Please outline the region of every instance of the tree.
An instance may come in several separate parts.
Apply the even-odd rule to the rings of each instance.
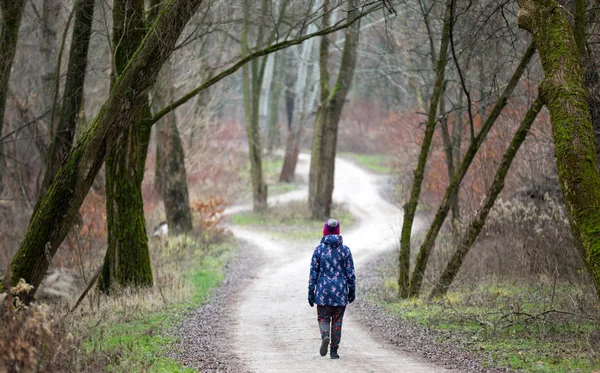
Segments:
[[[447,216],[454,197],[459,191],[460,185],[477,153],[487,136],[494,123],[495,123],[524,72],[535,51],[535,45],[532,43],[525,52],[519,64],[510,80],[497,101],[496,104],[486,119],[477,136],[473,137],[460,165],[453,176],[447,188],[442,201],[439,207],[428,231],[418,253],[410,282],[408,296],[413,297],[418,296],[421,289],[422,282],[430,255],[434,247],[435,241],[440,230]]]
[[[40,194],[40,199],[51,184],[61,163],[71,149],[82,105],[86,70],[87,69],[89,41],[91,35],[95,0],[78,0],[75,5],[75,11],[74,22],[66,80],[63,94],[60,119],[56,133],[50,146],[50,153],[47,158],[46,171]]]
[[[22,278],[35,288],[24,301],[30,301],[43,278],[53,256],[71,227],[72,220],[82,203],[104,160],[108,146],[115,146],[115,140],[130,126],[140,107],[144,102],[139,95],[146,92],[153,84],[163,63],[169,58],[184,27],[203,1],[199,0],[170,0],[165,6],[122,74],[117,78],[109,96],[97,115],[90,123],[58,170],[55,180],[42,200],[35,208],[25,235],[10,265],[14,285]]]
[[[400,243],[399,270],[399,276],[398,280],[399,290],[399,297],[406,298],[409,294],[409,282],[411,239],[412,228],[421,190],[425,168],[437,120],[437,114],[438,106],[443,87],[447,61],[446,57],[450,39],[450,29],[453,1],[447,0],[440,49],[436,66],[436,76],[433,93],[431,98],[425,132],[420,151],[417,165],[413,174],[413,182],[409,201],[403,206],[404,214]]]
[[[259,66],[259,60],[253,60],[250,64],[250,66],[246,65],[242,68],[243,80],[244,108],[246,127],[246,132],[249,150],[250,168],[253,196],[253,205],[254,211],[264,211],[267,207],[267,187],[264,180],[262,165],[262,149],[259,128],[259,110],[260,96],[264,75],[264,62]],[[249,54],[249,45],[248,40],[249,34],[250,0],[243,0],[243,26],[241,40],[242,54],[243,58]],[[259,48],[263,46],[264,28],[263,22],[260,22],[256,44]],[[262,10],[266,12],[267,1],[262,0]]]
[[[288,133],[286,141],[285,150],[284,161],[280,175],[280,181],[290,183],[294,181],[294,177],[305,125],[310,114],[313,112],[318,91],[316,84],[318,69],[314,68],[309,68],[309,60],[313,52],[314,39],[309,39],[301,45],[295,77],[296,77],[293,93],[290,89],[288,92],[289,98],[288,111]],[[307,29],[308,34],[312,33],[316,31],[316,25],[310,24]],[[313,8],[317,5],[315,1]]]
[[[555,147],[559,179],[572,234],[576,245],[590,274],[600,300],[600,222],[600,172],[597,165],[594,135],[585,87],[581,57],[571,27],[555,0],[519,0],[518,25],[532,34],[538,49],[545,77],[539,87],[539,93],[542,101],[549,109]]]
[[[320,102],[317,112],[313,135],[309,181],[309,205],[311,209],[312,218],[322,220],[328,218],[331,211],[332,197],[334,185],[335,161],[339,122],[346,98],[351,86],[356,65],[358,44],[360,31],[360,22],[356,21],[346,29],[345,38],[340,68],[337,78],[332,87],[328,70],[329,52],[329,40],[325,37],[321,40],[319,61],[320,75]],[[356,20],[359,13],[358,0],[349,0],[348,4],[349,8],[348,17],[350,21]],[[330,0],[324,0],[323,28],[329,27],[331,21],[330,6]]]
[[[151,286],[153,282],[141,189],[143,179],[150,132],[148,121],[151,116],[147,93],[142,93],[139,98],[141,105],[123,134],[115,140],[114,144],[109,143],[105,166],[106,176],[106,199],[108,238],[108,244],[101,275],[99,279],[99,286],[102,291],[108,292],[113,284],[143,286]],[[113,6],[113,36],[114,64],[113,79],[122,74],[141,43],[146,31],[143,0],[115,0]]]
[[[12,66],[17,46],[18,34],[23,9],[25,4],[25,0],[0,0],[1,19],[0,30],[0,136],[2,133],[8,92]],[[3,192],[3,179],[5,163],[3,153],[3,144],[0,140],[0,192]]]
[[[141,107],[145,102],[145,94],[153,85],[162,66],[172,53],[183,28],[204,0],[169,0],[164,7],[122,73],[118,76],[107,99],[97,114],[77,140],[71,151],[61,165],[53,182],[43,199],[36,205],[24,237],[10,263],[11,277],[14,285],[22,278],[34,287],[23,301],[27,302],[32,299],[47,270],[56,251],[71,227],[72,222],[102,165],[110,146],[114,146],[116,141],[132,124]],[[351,22],[344,22],[315,33],[280,42],[251,53],[209,79],[156,113],[147,123],[151,125],[173,110],[221,80],[237,71],[245,64],[251,60],[300,43],[315,36],[325,35],[348,27]],[[360,18],[382,7],[377,3],[362,12]],[[4,279],[0,283],[0,289],[5,288]]]
[[[463,262],[484,226],[488,214],[492,208],[498,196],[504,187],[504,180],[517,153],[520,148],[537,116],[544,106],[538,96],[534,101],[525,115],[510,144],[504,155],[496,173],[494,181],[486,194],[482,204],[466,231],[461,238],[455,252],[450,260],[447,264],[440,278],[430,295],[430,298],[444,296],[460,269]]]
[[[184,150],[177,125],[177,119],[175,112],[171,112],[156,124],[156,176],[155,183],[164,204],[167,224],[169,228],[169,233],[177,234],[190,232],[192,228],[192,220],[190,208]],[[174,96],[173,89],[173,74],[171,62],[167,61],[160,72],[157,87],[154,91],[154,103],[158,108],[162,108],[172,101]]]

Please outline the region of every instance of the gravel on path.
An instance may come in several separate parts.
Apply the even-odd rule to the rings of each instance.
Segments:
[[[186,367],[192,367],[202,372],[247,372],[243,362],[234,353],[231,346],[232,334],[236,321],[231,311],[240,294],[245,290],[264,263],[264,257],[260,251],[246,242],[238,240],[239,248],[236,256],[225,266],[225,278],[219,287],[211,294],[206,303],[188,316],[176,334],[180,341],[171,352],[171,356],[183,362]]]

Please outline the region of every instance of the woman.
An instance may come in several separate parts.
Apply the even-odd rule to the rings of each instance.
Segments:
[[[347,304],[352,303],[355,299],[355,274],[352,256],[349,248],[343,244],[339,221],[330,218],[325,224],[321,241],[314,251],[311,262],[308,289],[308,301],[311,308],[317,303],[317,316],[322,340],[320,350],[320,355],[325,356],[331,340],[330,356],[333,360],[339,358],[338,349],[341,337],[341,332],[344,313]]]

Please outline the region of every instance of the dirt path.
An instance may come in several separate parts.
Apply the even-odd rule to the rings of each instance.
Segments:
[[[233,310],[235,328],[232,334],[233,351],[246,370],[252,372],[299,372],[318,371],[323,368],[333,368],[346,372],[424,372],[449,371],[410,356],[393,346],[375,339],[358,322],[351,305],[347,308],[340,347],[340,361],[318,355],[320,339],[316,318],[316,309],[308,306],[306,298],[309,263],[316,242],[303,243],[279,241],[251,230],[234,227],[233,232],[239,238],[255,246],[264,258],[264,264],[242,293]],[[334,195],[336,201],[344,202],[357,218],[357,223],[352,229],[346,230],[342,227],[343,241],[352,249],[357,273],[357,283],[360,288],[361,267],[379,253],[390,249],[396,244],[402,221],[401,211],[381,198],[378,192],[381,179],[344,160],[338,160],[336,164],[336,185]],[[306,156],[300,159],[299,173],[306,172],[308,160]],[[306,190],[295,192],[293,199],[306,197]]]

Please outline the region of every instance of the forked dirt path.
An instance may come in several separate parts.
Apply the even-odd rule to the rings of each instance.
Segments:
[[[233,227],[233,232],[237,238],[248,242],[263,252],[264,264],[239,297],[232,310],[234,322],[231,345],[238,361],[250,372],[311,372],[332,369],[343,372],[445,372],[449,370],[423,361],[407,354],[393,346],[377,339],[361,326],[353,314],[352,305],[348,306],[343,326],[342,340],[339,348],[340,360],[334,360],[319,355],[320,338],[316,318],[316,309],[309,306],[306,299],[309,264],[313,249],[319,242],[299,242],[276,240],[266,235],[245,228]],[[358,288],[361,280],[361,268],[372,258],[383,251],[390,250],[397,242],[402,220],[401,210],[384,200],[379,193],[381,178],[364,171],[350,162],[339,159],[336,164],[335,200],[346,204],[357,219],[357,223],[350,229],[341,228],[344,241],[352,251],[356,268]],[[301,174],[307,171],[308,157],[302,156],[297,173]],[[282,199],[306,197],[306,190]]]

